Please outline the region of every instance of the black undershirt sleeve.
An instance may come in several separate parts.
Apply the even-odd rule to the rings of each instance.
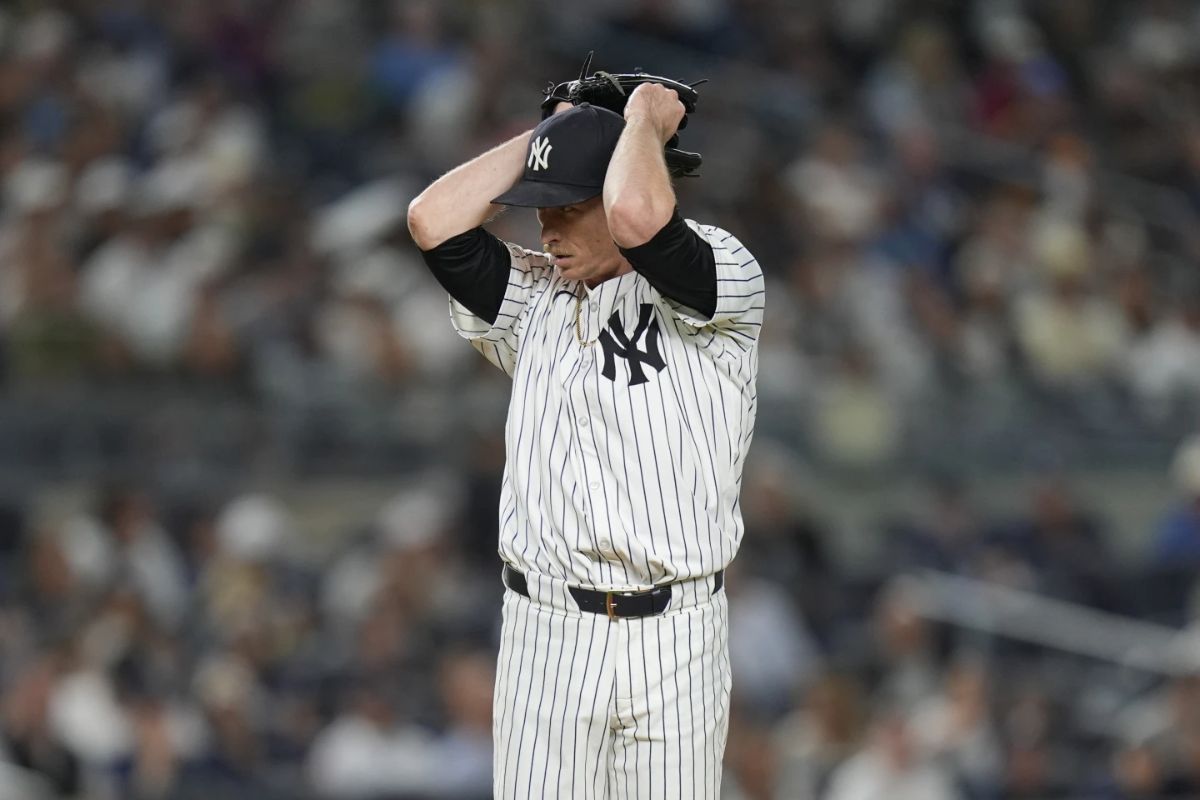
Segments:
[[[636,271],[644,276],[651,285],[666,297],[694,311],[703,319],[711,319],[716,311],[717,293],[715,257],[711,246],[686,224],[676,209],[668,222],[650,241],[636,247],[619,249]]]
[[[502,241],[482,228],[477,227],[447,240],[428,251],[422,251],[423,259],[435,277],[451,296],[478,317],[491,324],[495,323],[506,292],[511,263],[508,249]]]

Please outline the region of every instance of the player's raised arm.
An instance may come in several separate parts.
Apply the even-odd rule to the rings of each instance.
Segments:
[[[407,218],[409,230],[417,246],[424,251],[429,251],[453,237],[479,227],[504,207],[490,202],[520,178],[531,131],[527,131],[443,175],[417,196],[409,205]]]
[[[708,242],[689,228],[676,210],[676,200],[663,147],[675,134],[685,113],[685,107],[675,90],[655,83],[644,83],[632,93],[624,110],[626,124],[608,168],[603,194],[610,234],[631,266],[667,299],[690,312],[689,317],[699,320],[713,319],[718,307],[717,269],[713,249]]]
[[[504,207],[492,202],[521,175],[531,132],[526,132],[454,169],[435,181],[410,203],[407,218],[410,232],[431,272],[449,294],[463,315],[459,329],[480,336],[500,333],[491,329],[499,317],[511,284],[512,256],[507,245],[480,227]]]
[[[632,248],[649,242],[670,220],[675,208],[676,200],[664,155],[664,144],[675,134],[686,110],[675,91],[655,83],[646,83],[637,87],[631,95],[624,110],[626,125],[612,157],[605,180],[603,195],[605,209],[613,239],[621,248]]]

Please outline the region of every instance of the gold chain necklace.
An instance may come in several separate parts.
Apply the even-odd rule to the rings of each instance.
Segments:
[[[598,340],[585,341],[582,330],[581,314],[583,299],[585,292],[581,287],[581,292],[576,295],[575,320],[575,333],[578,343],[585,348],[594,344]]]

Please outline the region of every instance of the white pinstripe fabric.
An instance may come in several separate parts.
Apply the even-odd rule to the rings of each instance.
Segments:
[[[727,606],[723,591],[701,604],[671,610],[660,616],[612,621],[601,615],[558,611],[506,590],[494,712],[494,796],[499,800],[568,800],[718,800],[728,724],[730,677],[727,643]]]
[[[502,484],[499,551],[504,560],[519,570],[550,575],[580,586],[613,589],[645,588],[662,583],[710,575],[728,565],[740,543],[743,527],[738,501],[743,461],[751,439],[756,409],[757,340],[763,309],[763,278],[757,262],[733,236],[720,229],[687,222],[712,244],[717,264],[717,314],[707,322],[661,296],[640,274],[629,273],[591,288],[563,279],[544,256],[509,244],[512,262],[507,292],[495,324],[489,325],[452,299],[451,316],[457,330],[514,380],[506,430],[507,463]],[[614,380],[604,377],[607,356],[599,344],[582,348],[575,333],[575,294],[585,292],[584,339],[592,341],[608,328],[614,311],[628,336],[634,333],[643,305],[652,307],[664,369],[642,366],[647,381],[632,386],[632,370],[623,358],[613,358]],[[647,333],[634,345],[646,349]]]
[[[752,435],[756,408],[757,343],[763,308],[763,276],[756,261],[732,234],[687,221],[713,248],[717,269],[717,308],[711,321],[663,297],[636,271],[591,288],[562,278],[545,256],[508,244],[512,265],[499,317],[491,325],[451,299],[451,317],[459,333],[514,379],[506,430],[506,464],[501,491],[499,552],[505,561],[526,575],[532,599],[506,591],[495,699],[495,797],[500,798],[717,799],[727,730],[730,681],[725,594],[711,594],[712,575],[728,565],[740,543],[743,527],[738,501],[743,463]],[[635,590],[677,581],[671,604],[662,616],[619,621],[579,611],[565,587]],[[609,345],[580,346],[575,330],[576,297],[584,295],[584,340],[610,335]],[[627,337],[631,345],[621,355],[611,345]],[[662,360],[641,358],[657,348]]]

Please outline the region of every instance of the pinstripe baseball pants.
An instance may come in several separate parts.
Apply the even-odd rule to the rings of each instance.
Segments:
[[[728,723],[730,675],[727,641],[727,602],[723,591],[713,594],[707,579],[675,585],[667,612],[659,616],[615,620],[579,610],[559,581],[530,575],[530,599],[507,589],[504,594],[502,632],[494,704],[494,796],[499,800],[550,798],[581,800],[718,800]]]

